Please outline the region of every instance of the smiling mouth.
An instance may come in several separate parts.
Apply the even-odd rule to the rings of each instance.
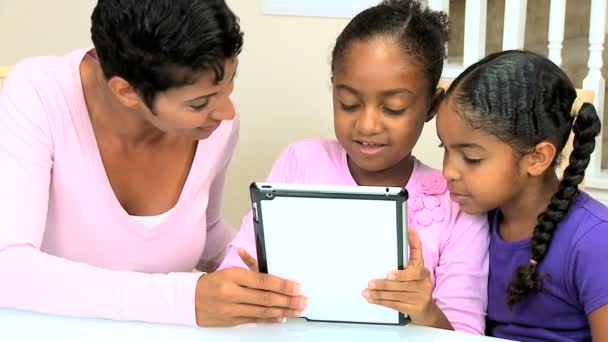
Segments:
[[[358,140],[354,140],[354,141],[357,146],[360,153],[367,156],[374,156],[383,152],[387,145],[378,143],[364,141]]]
[[[358,140],[354,140],[354,142],[362,146],[367,147],[374,148],[378,148],[386,146],[386,144],[375,143],[371,142],[362,141]]]

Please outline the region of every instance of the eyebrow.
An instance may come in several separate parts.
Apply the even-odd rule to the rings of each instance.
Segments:
[[[392,89],[383,91],[382,90],[381,95],[386,97],[404,93],[410,94],[414,94],[415,93],[406,88],[395,88],[397,89]],[[338,84],[337,86],[336,84],[336,89],[343,90],[345,90],[351,93],[356,95],[360,95],[360,92],[353,88],[343,84]]]
[[[413,95],[415,93],[405,88],[397,88],[395,89],[387,90],[380,93],[384,96],[390,96],[404,93]]]
[[[187,100],[186,103],[190,103],[194,102],[198,100],[206,99],[218,94],[219,93],[215,92],[210,94],[201,96],[190,100]]]
[[[484,149],[484,147],[482,145],[474,143],[463,143],[449,144],[445,144],[441,138],[442,137],[437,136],[437,137],[442,145],[450,146],[451,148],[458,149],[474,148],[479,149]]]
[[[481,145],[473,143],[459,143],[457,144],[451,144],[450,146],[453,148],[459,149],[474,148],[479,149],[483,149],[483,147]]]

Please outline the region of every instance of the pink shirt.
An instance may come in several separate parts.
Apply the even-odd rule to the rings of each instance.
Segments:
[[[235,235],[219,216],[225,172],[238,138],[238,122],[223,122],[210,138],[199,141],[192,167],[177,204],[158,225],[151,227],[132,217],[122,208],[112,190],[103,166],[85,103],[78,67],[86,51],[80,50],[61,57],[37,57],[18,63],[4,83],[0,95],[0,306],[55,314],[195,325],[194,299],[196,283],[201,274],[192,272],[197,265],[203,270],[213,270],[223,258],[227,242]]]
[[[451,201],[445,180],[439,171],[430,168],[416,160],[412,174],[405,188],[409,191],[408,210],[409,225],[417,228],[422,242],[425,265],[429,269],[434,286],[433,297],[456,330],[480,334],[484,334],[487,297],[489,232],[486,217],[468,215],[461,211],[458,205]],[[347,165],[347,156],[345,150],[336,141],[320,140],[308,140],[289,146],[277,160],[268,178],[267,182],[308,184],[356,185]],[[252,215],[250,212],[244,219],[240,231],[230,245],[226,256],[220,268],[237,267],[246,267],[237,254],[237,247],[245,248],[252,256],[256,256],[255,242]]]

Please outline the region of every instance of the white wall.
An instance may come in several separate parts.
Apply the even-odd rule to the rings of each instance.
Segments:
[[[248,186],[252,180],[264,180],[277,154],[289,143],[307,137],[333,137],[330,73],[330,55],[335,37],[348,21],[344,19],[276,16],[263,16],[258,1],[244,0],[228,0],[229,4],[240,17],[245,36],[245,47],[240,60],[236,92],[235,96],[241,117],[241,139],[227,179],[225,205],[227,218],[234,224],[240,223],[240,219],[248,207]]]
[[[55,0],[51,1],[29,0],[0,0],[0,65],[12,65],[17,61],[28,56],[41,55],[53,55],[62,54],[77,48],[90,46],[90,15],[97,1],[93,0]]]
[[[241,116],[241,139],[229,171],[225,192],[225,214],[229,221],[237,226],[248,207],[248,186],[251,181],[264,179],[278,153],[289,143],[306,137],[333,137],[330,74],[330,54],[335,39],[348,20],[307,17],[265,16],[261,14],[260,0],[228,0],[229,4],[240,17],[245,36],[245,48],[240,60],[235,97]],[[90,12],[97,1],[91,0],[58,0],[52,1],[24,0],[0,1],[0,65],[14,64],[18,60],[31,55],[62,54],[75,48],[90,46],[89,31]],[[434,166],[439,166],[443,152],[438,149],[434,131],[434,124],[429,124],[415,153]]]

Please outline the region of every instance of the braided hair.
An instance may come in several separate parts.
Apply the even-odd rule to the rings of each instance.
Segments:
[[[530,52],[512,50],[492,54],[466,69],[451,85],[446,95],[455,99],[459,115],[471,125],[495,136],[507,143],[522,155],[533,151],[535,146],[542,141],[552,142],[558,150],[551,166],[556,167],[558,158],[566,144],[572,130],[574,134],[573,149],[558,189],[552,197],[548,206],[538,217],[531,241],[531,261],[518,267],[508,288],[507,303],[511,308],[531,292],[542,290],[542,279],[537,268],[546,255],[558,224],[564,217],[578,194],[578,186],[582,182],[594,148],[596,136],[600,133],[600,120],[593,105],[585,102],[581,108],[572,112],[573,104],[577,96],[575,88],[565,73],[556,65],[544,57]]]

